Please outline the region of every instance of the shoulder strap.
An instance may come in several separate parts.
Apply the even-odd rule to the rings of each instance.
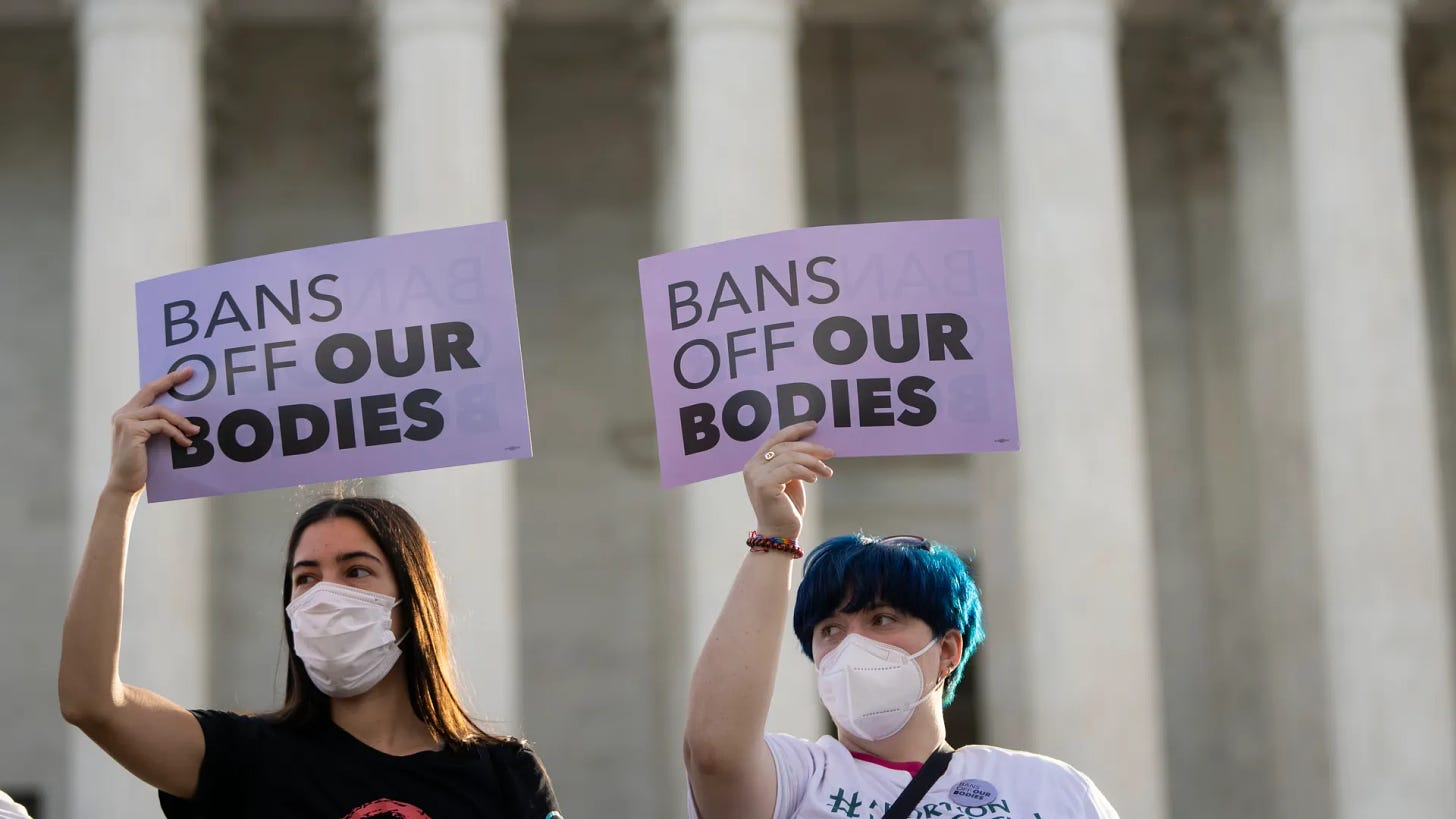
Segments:
[[[941,744],[929,757],[901,794],[883,815],[881,819],[907,819],[920,800],[948,768],[954,749],[943,740]]]

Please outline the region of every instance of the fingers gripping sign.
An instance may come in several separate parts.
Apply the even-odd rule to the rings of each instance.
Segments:
[[[174,410],[153,403],[163,394],[189,379],[193,373],[192,368],[181,368],[146,384],[122,407],[112,416],[113,444],[108,487],[131,494],[139,492],[145,487],[147,475],[146,443],[155,435],[165,435],[180,446],[192,447],[191,435],[198,433],[200,428]]]
[[[771,536],[797,538],[801,532],[806,502],[804,483],[832,476],[833,470],[824,462],[835,455],[830,448],[805,440],[816,428],[816,422],[806,421],[786,427],[767,438],[743,468],[745,485],[757,519],[757,532]]]

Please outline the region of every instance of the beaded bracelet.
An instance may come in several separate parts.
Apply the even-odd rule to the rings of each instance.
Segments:
[[[795,559],[802,558],[805,554],[798,546],[795,539],[760,535],[756,530],[751,532],[746,542],[751,552],[781,551],[788,553]]]

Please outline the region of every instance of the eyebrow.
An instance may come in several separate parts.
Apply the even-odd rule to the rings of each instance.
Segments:
[[[379,558],[369,552],[360,550],[342,554],[336,557],[336,563],[343,563],[354,559],[363,558],[367,558],[383,565]],[[315,560],[301,560],[294,563],[290,571],[298,569],[302,567],[315,567],[319,566],[319,562]]]

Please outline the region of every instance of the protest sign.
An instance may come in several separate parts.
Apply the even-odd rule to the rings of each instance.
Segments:
[[[190,366],[195,374],[159,400],[203,428],[188,449],[157,435],[149,442],[147,495],[152,502],[531,456],[531,446],[506,224],[499,222],[328,245],[224,263],[140,282],[135,286],[142,382]]]
[[[663,484],[670,487],[737,471],[767,432],[807,419],[820,421],[811,439],[835,449],[837,455],[896,455],[1015,450],[1019,447],[1011,363],[1009,328],[998,222],[964,219],[817,227],[767,234],[682,250],[640,260],[639,270]]]

